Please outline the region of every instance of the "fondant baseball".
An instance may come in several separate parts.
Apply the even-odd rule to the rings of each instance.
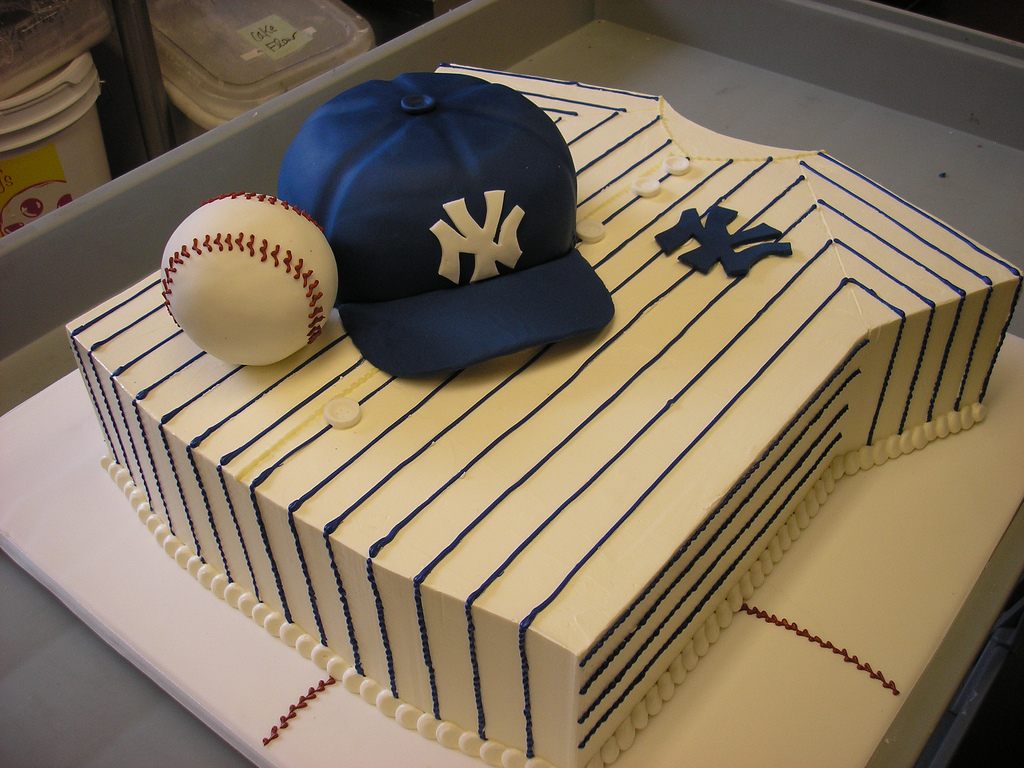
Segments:
[[[177,323],[200,348],[227,362],[263,366],[284,359],[318,338],[336,300],[338,279],[333,251],[316,223],[303,212],[274,196],[238,192],[206,202],[184,220],[172,234],[164,250],[162,262],[164,302]]]

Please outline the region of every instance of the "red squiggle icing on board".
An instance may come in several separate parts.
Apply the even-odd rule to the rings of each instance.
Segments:
[[[324,680],[320,680],[317,686],[309,688],[306,694],[302,695],[295,704],[289,705],[287,714],[280,716],[278,725],[273,726],[270,731],[270,735],[262,739],[263,746],[267,746],[271,742],[279,737],[280,731],[288,727],[289,721],[297,716],[297,711],[307,707],[309,701],[316,699],[318,694],[323,692],[327,686],[334,685],[336,681],[332,676]]]
[[[892,681],[886,678],[882,672],[873,668],[869,663],[860,661],[857,655],[852,655],[844,648],[838,648],[831,641],[825,640],[794,623],[784,618],[780,618],[754,606],[742,603],[741,610],[770,624],[784,628],[833,653],[840,656],[845,662],[853,664],[860,670],[868,673],[870,677],[882,683],[883,687],[891,691],[897,697],[900,692]]]

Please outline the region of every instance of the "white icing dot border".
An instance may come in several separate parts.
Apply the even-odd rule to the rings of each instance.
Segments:
[[[833,459],[788,516],[777,523],[775,531],[749,569],[735,579],[725,599],[721,601],[657,680],[594,755],[584,768],[606,768],[634,743],[636,737],[662,709],[728,626],[745,601],[751,598],[835,490],[838,480],[923,448],[934,441],[970,428],[984,419],[988,410],[980,402],[951,413]],[[351,665],[296,624],[286,622],[283,614],[258,600],[254,594],[235,582],[230,582],[220,569],[203,561],[192,548],[175,537],[161,517],[152,510],[144,493],[135,486],[128,470],[106,455],[99,463],[132,504],[141,522],[147,527],[163,550],[200,584],[324,670],[347,689],[402,726],[449,749],[455,749],[497,768],[555,768],[543,758],[529,758],[520,750],[480,736],[448,721],[442,721],[395,697],[374,680],[358,674]]]

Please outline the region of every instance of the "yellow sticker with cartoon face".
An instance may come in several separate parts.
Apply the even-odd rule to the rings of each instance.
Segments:
[[[70,202],[72,197],[55,144],[50,143],[29,151],[0,160],[0,236],[7,235],[46,213]]]

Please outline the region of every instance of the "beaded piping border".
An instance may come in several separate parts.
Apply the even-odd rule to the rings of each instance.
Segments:
[[[673,696],[675,691],[728,626],[808,525],[835,489],[838,480],[921,449],[934,441],[969,428],[985,419],[986,407],[977,403],[901,433],[834,458],[790,514],[778,526],[751,567],[735,580],[727,595],[696,630],[690,640],[584,767],[603,768],[615,762],[633,743],[637,735]],[[543,758],[527,758],[523,751],[496,741],[480,739],[478,735],[397,699],[376,681],[358,674],[351,665],[296,624],[287,622],[280,612],[257,600],[254,594],[228,579],[221,570],[203,561],[191,547],[176,537],[158,514],[152,511],[145,493],[136,487],[128,470],[106,455],[100,463],[127,498],[160,547],[204,587],[313,662],[348,690],[409,730],[415,730],[425,738],[483,760],[486,764],[503,768],[555,768]]]

